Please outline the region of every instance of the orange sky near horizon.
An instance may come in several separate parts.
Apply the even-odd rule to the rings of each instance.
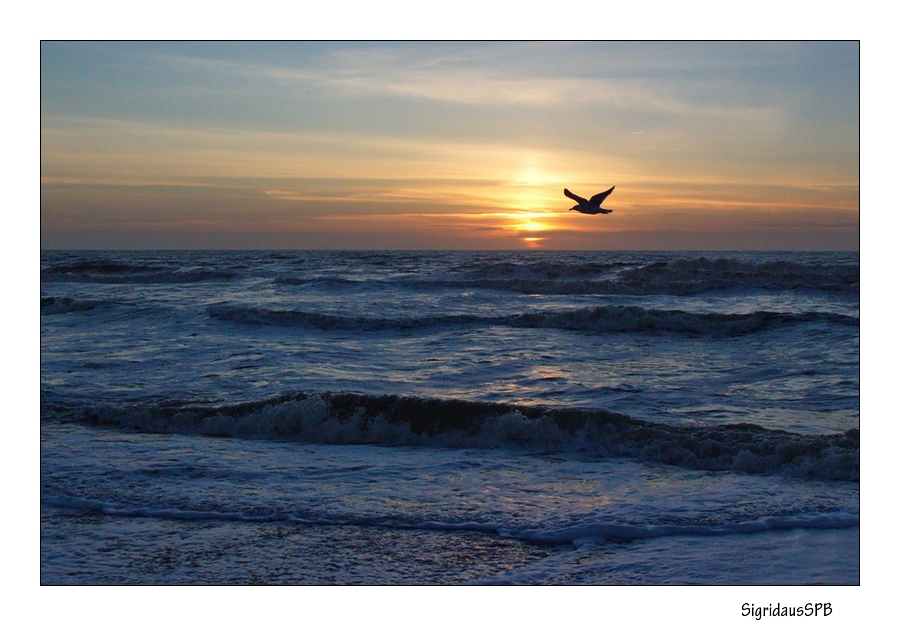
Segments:
[[[859,177],[858,44],[740,48],[645,45],[396,45],[214,46],[45,43],[42,49],[41,248],[508,249],[859,249]],[[591,216],[571,212],[563,187],[586,197],[616,185],[605,204],[614,214]],[[624,74],[596,61],[602,51],[619,61],[642,60]],[[844,84],[848,93],[825,108],[816,98]],[[516,59],[538,54],[546,69],[528,69]],[[86,71],[100,64],[112,68],[105,74]]]

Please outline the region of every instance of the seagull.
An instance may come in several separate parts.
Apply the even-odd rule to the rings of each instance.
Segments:
[[[594,215],[599,214],[608,214],[613,211],[610,209],[605,209],[600,207],[604,200],[611,194],[615,187],[615,186],[601,193],[595,195],[589,200],[583,198],[570,192],[568,189],[564,189],[564,195],[578,202],[579,204],[569,209],[586,214]]]

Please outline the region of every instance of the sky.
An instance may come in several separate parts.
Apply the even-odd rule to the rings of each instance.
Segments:
[[[860,60],[858,42],[107,42],[43,42],[41,46],[41,249],[468,249],[859,250]],[[613,214],[590,216],[571,211],[563,187],[587,198],[612,186],[616,188],[604,204]]]

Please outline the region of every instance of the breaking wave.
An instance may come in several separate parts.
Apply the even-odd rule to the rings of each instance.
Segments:
[[[826,265],[779,261],[754,263],[739,259],[698,257],[692,259],[660,260],[643,266],[626,263],[572,265],[553,262],[541,262],[527,265],[495,264],[477,269],[467,285],[537,294],[614,294],[647,295],[651,294],[688,295],[733,289],[833,291],[859,293],[859,266],[850,264]]]
[[[274,279],[274,284],[279,285],[299,286],[314,285],[337,287],[353,287],[365,284],[364,281],[357,280],[336,276],[315,276],[307,277],[279,276]]]
[[[54,315],[70,313],[79,313],[92,311],[102,303],[95,301],[78,300],[70,298],[42,297],[40,301],[40,309],[41,315]]]
[[[72,264],[65,264],[46,267],[41,270],[41,282],[48,282],[122,284],[151,284],[156,283],[169,284],[174,283],[178,284],[199,282],[207,280],[221,280],[230,279],[236,276],[233,272],[207,268],[176,270],[160,266],[148,265],[137,265],[106,260],[88,260]]]
[[[221,305],[208,308],[208,314],[212,317],[240,324],[294,327],[311,327],[327,330],[354,330],[372,331],[398,329],[407,330],[454,325],[491,324],[494,319],[470,315],[457,315],[430,317],[390,318],[380,318],[360,316],[342,316],[290,310],[272,310],[264,308]]]
[[[534,451],[581,452],[593,456],[630,458],[702,470],[731,470],[757,474],[778,474],[804,478],[847,481],[859,481],[859,430],[854,428],[843,434],[807,435],[748,425],[729,425],[714,427],[683,427],[646,422],[605,410],[542,407],[431,398],[320,392],[289,394],[263,401],[219,407],[181,406],[106,406],[86,408],[79,414],[87,423],[145,433],[174,433],[257,439],[283,439],[326,444],[368,444],[487,448],[522,448]]]
[[[506,316],[482,316],[466,314],[384,318],[334,315],[290,310],[274,310],[256,307],[220,305],[207,309],[211,317],[240,324],[292,327],[310,327],[325,330],[356,330],[369,331],[392,330],[411,330],[460,326],[504,326],[518,328],[544,328],[597,333],[663,332],[696,335],[737,336],[793,324],[822,321],[858,327],[859,318],[838,314],[811,312],[797,314],[762,311],[744,314],[695,313],[678,310],[647,309],[634,306],[604,306],[557,312],[525,313]]]

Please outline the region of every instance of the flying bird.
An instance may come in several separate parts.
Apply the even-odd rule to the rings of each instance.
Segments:
[[[613,211],[610,209],[606,209],[599,207],[603,202],[613,191],[615,186],[601,193],[595,195],[589,200],[572,193],[568,189],[564,189],[564,195],[578,202],[578,204],[569,209],[586,214],[594,215],[599,214],[608,214]]]

